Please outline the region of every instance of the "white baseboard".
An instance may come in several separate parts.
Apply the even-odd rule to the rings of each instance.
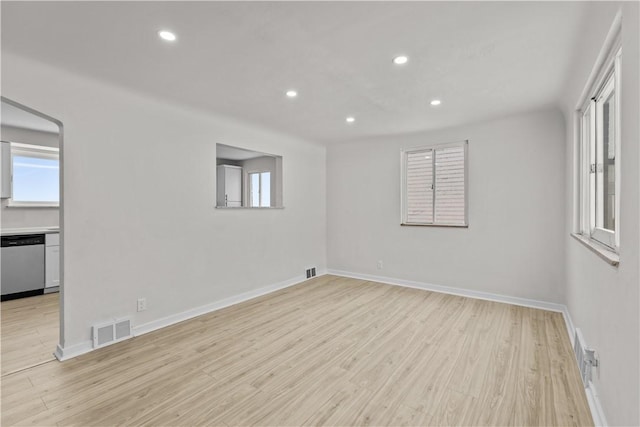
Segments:
[[[542,301],[485,292],[432,284],[421,282],[364,274],[328,269],[328,274],[365,280],[373,281],[386,284],[431,291],[478,299],[493,301],[535,308],[564,313],[566,308],[563,304],[553,303]]]
[[[401,279],[328,269],[326,273],[334,275],[372,281],[392,285],[437,292],[484,300],[506,303],[516,305],[553,311],[562,313],[565,324],[572,346],[574,345],[575,329],[571,316],[566,305],[542,301],[464,289]],[[589,387],[585,388],[586,394],[593,420],[596,426],[607,426],[603,410],[594,385],[590,383]]]
[[[54,355],[59,361],[64,361],[81,355],[89,352],[93,350],[93,344],[91,340],[83,342],[70,346],[62,347],[59,343],[57,346]]]
[[[590,380],[588,387],[585,387],[585,392],[592,417],[596,427],[604,427],[608,426],[596,387]],[[575,346],[575,335],[576,331],[570,314],[566,306],[563,315],[570,338],[572,346]]]
[[[137,336],[205,314],[236,304],[271,293],[303,282],[307,279],[303,276],[296,276],[296,277],[271,285],[249,291],[202,306],[136,326],[132,328],[133,336]],[[53,355],[60,361],[64,361],[85,354],[94,350],[92,340],[64,347],[58,345]],[[327,273],[324,271],[319,271],[316,278]]]
[[[570,340],[572,347],[575,345],[575,328],[572,319],[568,310],[568,307],[564,306],[564,309],[562,313],[564,318],[567,330]]]
[[[133,327],[133,335],[137,336],[199,316],[255,298],[286,288],[298,284],[307,280],[304,276],[296,276],[296,277],[271,285],[249,291],[189,310],[162,318],[143,324]]]
[[[587,400],[591,411],[593,420],[596,427],[604,427],[608,426],[604,413],[595,385],[591,382],[589,382],[589,386],[585,390],[587,396]]]

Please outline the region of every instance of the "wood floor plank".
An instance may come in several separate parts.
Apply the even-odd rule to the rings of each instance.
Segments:
[[[428,424],[439,426],[444,425],[449,426],[472,425],[465,421],[465,418],[468,414],[470,410],[475,404],[475,398],[471,396],[449,389],[445,388],[443,392],[438,395],[438,402],[429,409],[432,415],[429,419]]]
[[[59,293],[53,293],[43,295],[0,302],[0,312],[2,333],[0,343],[0,353],[2,361],[1,374],[4,375],[45,362],[54,360],[54,352],[58,343],[59,329]]]
[[[470,318],[474,321],[464,333],[467,337],[463,351],[454,369],[447,385],[448,388],[478,398],[481,392],[485,374],[491,359],[491,350],[495,344],[496,336],[494,331],[497,327],[497,322],[499,318],[496,314],[500,304],[477,300],[473,303],[473,310]]]
[[[183,397],[179,395],[173,396],[168,399],[159,407],[150,412],[142,413],[128,420],[127,425],[147,425],[151,426],[166,425],[182,425],[186,426],[203,425],[217,425],[213,423],[222,413],[227,412],[241,402],[255,402],[255,396],[262,392],[258,389],[245,383],[222,385],[214,382],[213,386],[188,393]],[[206,393],[209,398],[203,399],[200,393]],[[218,421],[218,425],[225,425],[222,421]]]
[[[62,363],[53,361],[2,376],[2,425],[164,425],[185,426],[208,425],[228,426],[361,425],[593,425],[561,314],[539,310],[328,275],[98,350]],[[24,301],[14,304],[3,314],[3,370],[19,358],[21,344],[40,340],[40,324],[50,319]],[[13,316],[31,316],[25,323],[35,328],[32,337],[25,337],[16,329],[5,336],[4,327],[21,323]]]
[[[312,412],[302,425],[309,426],[343,426],[354,425],[354,421],[357,414],[361,413],[370,402],[372,393],[367,389],[358,387],[349,382],[343,382],[339,388],[332,386],[333,394],[323,405],[317,405],[316,409]]]

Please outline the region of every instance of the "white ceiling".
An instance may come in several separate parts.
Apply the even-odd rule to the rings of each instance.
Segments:
[[[584,15],[586,2],[2,2],[2,48],[177,102],[245,119],[277,130],[321,142],[333,142],[372,135],[404,133],[456,125],[547,106],[558,102]],[[179,39],[170,45],[156,37],[160,28],[175,31]],[[401,53],[409,56],[409,63],[401,67],[392,64],[392,57]],[[285,97],[284,92],[293,87],[300,93],[296,100]],[[443,101],[437,109],[428,104],[433,97]],[[347,115],[356,116],[355,124],[344,123]]]
[[[59,131],[58,125],[53,122],[21,109],[2,101],[1,103],[0,118],[0,122],[3,126],[7,126],[44,132],[57,134]]]

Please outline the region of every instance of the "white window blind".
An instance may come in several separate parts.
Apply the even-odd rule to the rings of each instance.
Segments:
[[[433,223],[433,162],[432,158],[433,154],[433,149],[413,152],[407,153],[407,183],[406,187],[407,195],[407,222],[412,223]]]
[[[402,223],[409,225],[434,225],[467,226],[466,185],[466,163],[467,143],[465,142],[446,144],[403,151],[403,214]]]

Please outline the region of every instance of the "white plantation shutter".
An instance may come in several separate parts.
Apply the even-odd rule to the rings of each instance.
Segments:
[[[407,171],[406,179],[407,215],[407,223],[433,223],[433,150],[425,150],[407,153],[406,165]]]
[[[463,145],[458,147],[444,148],[435,150],[435,223],[449,225],[465,225],[465,151]]]
[[[403,224],[467,226],[466,191],[466,142],[421,148],[403,152],[403,165],[404,169],[403,184]]]

